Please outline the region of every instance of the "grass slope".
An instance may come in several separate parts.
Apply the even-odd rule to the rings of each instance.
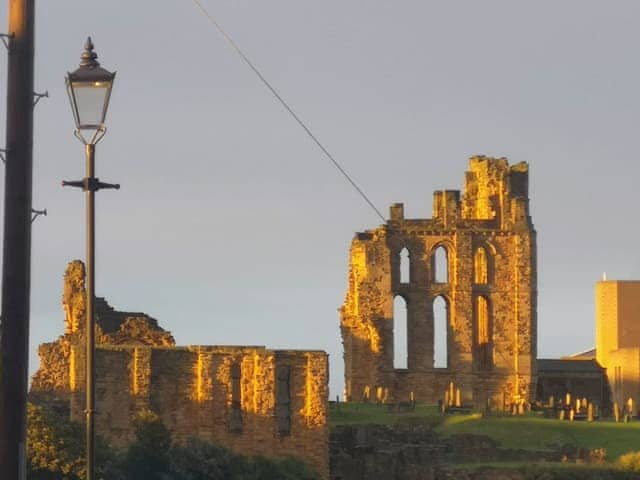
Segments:
[[[462,433],[483,434],[495,439],[504,447],[529,450],[544,450],[553,445],[559,445],[570,444],[575,446],[592,449],[597,448],[606,448],[609,460],[614,460],[624,453],[640,450],[640,422],[626,423],[616,423],[611,421],[585,422],[575,422],[561,421],[530,416],[514,417],[482,418],[477,414],[468,416],[448,417],[436,428],[436,432],[445,435]]]
[[[606,448],[609,461],[615,461],[620,455],[632,451],[640,451],[640,422],[620,423],[605,420],[591,423],[562,421],[547,419],[531,415],[519,417],[494,417],[482,418],[480,414],[448,416],[441,416],[435,406],[417,405],[415,411],[403,413],[388,412],[386,406],[373,404],[343,403],[338,406],[331,404],[329,422],[331,428],[341,425],[369,424],[383,424],[383,425],[420,423],[434,426],[436,432],[444,436],[466,433],[486,435],[498,441],[503,447],[528,450],[541,450],[550,449],[552,445],[563,445],[568,444],[589,449]]]
[[[416,405],[415,410],[411,412],[401,413],[389,412],[387,407],[383,405],[367,403],[353,403],[331,404],[329,412],[329,426],[332,428],[341,425],[374,424],[383,425],[392,425],[399,422],[404,423],[411,420],[418,422],[423,422],[440,416],[437,407],[422,405]]]

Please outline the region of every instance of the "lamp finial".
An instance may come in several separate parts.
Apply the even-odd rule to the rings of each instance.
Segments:
[[[91,37],[88,37],[84,47],[85,49],[81,55],[80,67],[89,68],[94,68],[100,65],[97,59],[98,55],[94,51],[94,46],[92,42]]]

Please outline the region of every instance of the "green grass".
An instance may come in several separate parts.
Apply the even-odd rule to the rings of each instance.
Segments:
[[[561,445],[568,444],[589,449],[600,448],[606,448],[609,460],[614,460],[626,452],[640,450],[640,422],[628,423],[617,423],[609,421],[587,422],[575,422],[561,421],[530,416],[518,417],[481,418],[478,414],[469,416],[449,417],[435,429],[439,434],[448,435],[461,433],[484,434],[498,441],[503,447],[530,450],[543,450],[548,449],[553,445]]]
[[[438,408],[434,406],[420,405],[416,405],[415,410],[410,412],[397,413],[393,412],[388,412],[386,406],[372,403],[353,403],[341,403],[338,408],[335,404],[331,404],[329,412],[329,426],[332,428],[341,425],[372,424],[389,425],[411,421],[418,423],[429,421],[439,415]]]
[[[608,471],[612,469],[620,470],[616,466],[609,463],[597,464],[584,463],[578,464],[570,462],[565,463],[559,462],[554,462],[508,461],[503,462],[495,461],[478,461],[480,462],[448,464],[448,468],[452,470],[460,470],[473,471],[490,468],[514,470],[527,469],[546,469],[561,470],[565,469],[572,470],[578,469],[593,470],[603,470]]]
[[[369,423],[389,425],[399,423],[405,424],[420,423],[434,426],[437,433],[445,436],[464,433],[486,435],[498,441],[502,447],[529,450],[547,450],[555,446],[568,444],[589,449],[605,448],[610,461],[616,460],[620,455],[632,451],[640,451],[640,422],[624,423],[616,423],[611,421],[585,422],[574,422],[546,419],[532,415],[520,417],[494,417],[482,418],[480,414],[448,416],[442,417],[435,406],[417,405],[415,411],[403,413],[388,413],[386,407],[376,404],[342,403],[337,411],[335,404],[330,407],[329,424],[331,428],[341,425],[365,424]]]
[[[484,472],[483,478],[488,478],[489,471],[494,476],[498,476],[500,471],[509,474],[520,471],[523,480],[598,480],[638,480],[638,474],[632,471],[620,469],[618,466],[610,464],[598,464],[548,463],[503,462],[483,463],[479,462],[472,464],[464,464],[448,465],[449,471],[476,472],[474,473]]]

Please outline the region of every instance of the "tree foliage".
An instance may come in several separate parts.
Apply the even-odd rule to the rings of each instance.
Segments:
[[[77,480],[85,477],[84,447],[82,431],[82,427],[63,418],[52,411],[40,406],[29,403],[27,407],[27,439],[28,473],[30,479],[36,480],[59,479]]]
[[[96,452],[96,478],[114,480],[318,480],[317,474],[300,461],[295,459],[275,460],[258,457],[248,457],[235,454],[224,448],[197,438],[190,438],[184,444],[174,443],[170,432],[156,414],[145,410],[134,420],[135,440],[122,452],[114,451],[98,438]],[[82,426],[39,406],[29,405],[28,432],[29,480],[82,480],[86,478],[84,452],[84,438]]]
[[[129,446],[122,469],[128,480],[144,478],[154,480],[315,480],[319,477],[303,463],[295,459],[275,460],[258,457],[248,457],[237,455],[222,447],[194,437],[187,440],[185,444],[173,444],[170,433],[157,416],[150,412],[144,412],[135,420],[136,432],[136,441]]]
[[[623,455],[618,459],[618,463],[623,469],[628,470],[635,472],[640,472],[640,452],[636,451],[632,451],[634,452],[629,452]]]

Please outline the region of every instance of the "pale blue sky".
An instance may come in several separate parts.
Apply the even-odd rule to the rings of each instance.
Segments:
[[[83,177],[83,148],[74,138],[72,120],[64,88],[64,72],[76,68],[86,35],[92,35],[103,66],[119,71],[108,116],[108,134],[97,149],[97,175],[104,181],[122,183],[122,190],[98,193],[97,292],[119,309],[142,310],[159,319],[180,344],[264,344],[271,347],[323,349],[330,353],[332,397],[342,392],[343,372],[337,313],[346,289],[349,244],[355,231],[376,227],[380,222],[189,0],[149,1],[40,0],[37,12],[36,89],[51,92],[35,109],[34,208],[47,208],[50,215],[35,222],[33,236],[31,372],[37,368],[36,345],[63,333],[63,315],[60,304],[63,271],[68,260],[84,257],[84,196],[78,191],[60,188],[60,180]],[[639,88],[640,3],[633,1],[400,1],[202,0],[209,9],[385,214],[391,202],[404,202],[408,217],[430,217],[432,190],[461,187],[469,155],[494,155],[531,163],[532,216],[539,235],[539,357],[551,357],[593,346],[593,286],[605,270],[610,279],[640,278],[639,226],[637,215]],[[6,95],[6,56],[0,51],[0,95]],[[0,25],[6,25],[7,2],[2,2]]]

